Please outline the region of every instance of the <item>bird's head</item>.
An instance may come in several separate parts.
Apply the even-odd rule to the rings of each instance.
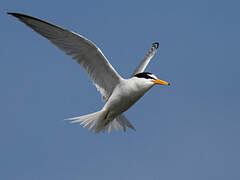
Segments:
[[[161,80],[154,75],[154,74],[147,72],[140,72],[142,73],[135,74],[134,77],[139,78],[139,80],[143,81],[148,84],[153,86],[153,85],[157,84],[162,85],[168,85],[168,86],[171,84],[165,81]]]

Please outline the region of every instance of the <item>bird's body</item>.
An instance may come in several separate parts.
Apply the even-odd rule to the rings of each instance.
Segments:
[[[117,130],[118,126],[117,121],[123,123],[123,127],[119,127],[122,128],[125,132],[125,128],[124,125],[125,125],[135,130],[135,129],[125,117],[121,114],[127,110],[133,105],[152,87],[153,87],[154,83],[146,81],[143,79],[135,77],[132,77],[128,79],[121,79],[114,89],[111,95],[103,107],[97,114],[99,119],[96,120],[97,124],[93,124],[92,122],[85,122],[90,124],[84,124],[84,120],[82,119],[88,119],[89,115],[72,118],[68,119],[70,120],[74,123],[80,122],[84,126],[92,128],[94,128],[96,133],[102,130],[112,131],[112,127],[113,128]],[[121,121],[123,120],[120,120],[116,117],[125,118],[125,122],[122,122]],[[92,115],[96,115],[94,112]],[[91,123],[92,125],[94,127],[91,127]],[[94,119],[93,116],[92,119]]]
[[[158,43],[153,43],[152,47],[146,56],[134,72],[131,78],[125,79],[120,76],[111,65],[98,47],[90,41],[84,37],[75,33],[62,28],[37,18],[22,14],[16,13],[8,13],[17,18],[35,31],[49,40],[55,45],[73,58],[88,74],[92,79],[97,88],[100,92],[103,98],[105,104],[100,111],[90,114],[73,118],[68,118],[74,123],[78,123],[96,132],[106,131],[111,132],[112,129],[117,130],[121,128],[124,132],[126,130],[126,126],[134,130],[136,129],[133,126],[125,117],[122,113],[129,109],[137,101],[152,87],[156,84],[170,85],[168,83],[159,79],[153,74],[145,72],[144,71],[149,62],[154,55],[159,45]]]
[[[128,109],[146,93],[153,85],[151,82],[151,84],[145,83],[143,87],[143,85],[141,81],[142,80],[135,77],[133,77],[129,79],[122,79],[118,85],[117,85],[112,94],[104,106],[103,109],[105,109],[110,112],[110,114],[114,117],[118,116],[119,115]]]

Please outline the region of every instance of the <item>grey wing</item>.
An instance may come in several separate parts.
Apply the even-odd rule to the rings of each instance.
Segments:
[[[146,68],[148,64],[152,58],[155,54],[159,46],[159,44],[160,43],[156,42],[154,43],[153,43],[151,48],[148,52],[145,57],[138,66],[135,70],[133,74],[131,75],[134,76],[136,74],[143,72],[144,72],[144,71]]]
[[[7,13],[17,18],[32,29],[52,42],[56,46],[60,49],[64,51],[68,55],[69,55],[86,71],[93,81],[97,88],[100,92],[104,100],[106,101],[121,78],[119,74],[115,70],[101,51],[96,45],[89,40],[82,36],[76,33],[70,31],[49,23],[40,19],[26,15],[17,13]]]

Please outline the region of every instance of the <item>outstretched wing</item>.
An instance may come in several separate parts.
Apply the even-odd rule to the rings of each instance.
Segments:
[[[138,67],[137,67],[132,75],[133,76],[136,74],[143,72],[144,72],[144,71],[146,68],[148,64],[152,58],[155,54],[159,46],[159,44],[160,43],[156,42],[154,43],[153,43],[151,48],[148,52],[145,57],[141,62]]]
[[[116,85],[122,77],[118,74],[115,70],[101,51],[96,45],[89,40],[82,36],[76,33],[70,31],[49,23],[40,19],[23,14],[15,13],[7,13],[17,18],[32,29],[52,42],[56,46],[77,61],[77,62],[88,74],[91,77],[97,88],[100,92],[102,96],[105,101],[108,99]]]

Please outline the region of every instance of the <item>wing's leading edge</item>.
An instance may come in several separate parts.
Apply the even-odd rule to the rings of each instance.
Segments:
[[[105,102],[108,99],[116,85],[122,77],[118,74],[115,70],[101,51],[96,45],[86,38],[78,34],[62,28],[37,18],[23,14],[15,13],[10,13],[9,11],[8,15],[9,14],[17,18],[36,32],[43,36],[52,42],[56,46],[77,61],[77,62],[88,74],[91,77],[97,88],[100,92]]]

